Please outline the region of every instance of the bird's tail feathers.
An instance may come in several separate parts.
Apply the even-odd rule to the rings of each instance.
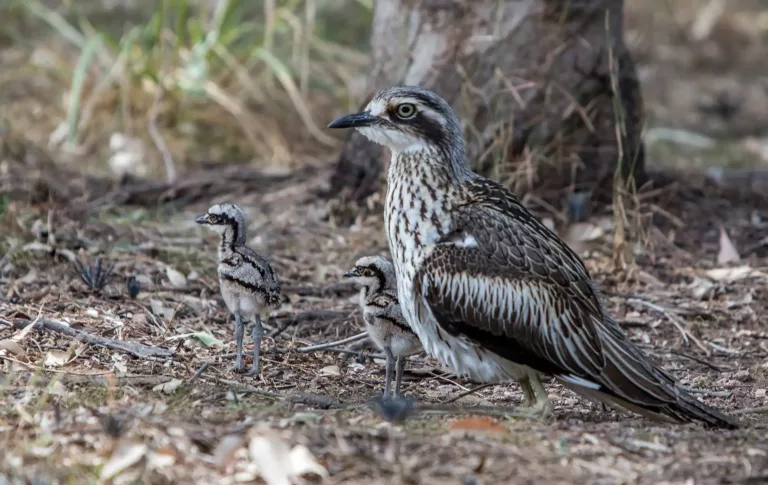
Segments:
[[[656,367],[653,362],[629,341],[615,322],[609,321],[599,329],[606,362],[599,379],[590,379],[589,385],[566,376],[560,376],[560,380],[571,389],[585,397],[616,406],[620,406],[657,421],[676,422],[700,421],[713,426],[728,428],[739,428],[739,421],[701,402],[692,395],[680,387],[670,375]]]

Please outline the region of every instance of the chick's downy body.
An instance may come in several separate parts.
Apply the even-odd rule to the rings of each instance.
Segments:
[[[280,282],[268,260],[246,246],[246,224],[244,214],[238,206],[228,203],[211,206],[206,214],[197,218],[198,223],[207,225],[221,236],[218,252],[219,265],[217,269],[222,297],[235,319],[235,335],[237,354],[234,368],[238,373],[244,370],[242,348],[246,322],[252,325],[253,352],[254,362],[247,374],[251,375],[259,373],[260,346],[263,334],[262,315],[271,308],[278,308],[280,304]]]
[[[405,364],[405,358],[421,350],[421,345],[418,338],[403,317],[398,300],[394,267],[389,259],[379,256],[366,256],[357,261],[354,268],[346,272],[345,277],[353,278],[360,286],[359,302],[363,313],[364,324],[369,336],[384,353],[387,359],[384,396],[389,396],[393,370],[396,372],[394,394],[399,396],[402,376]]]

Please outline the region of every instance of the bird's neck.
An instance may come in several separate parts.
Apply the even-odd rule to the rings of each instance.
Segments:
[[[438,184],[440,189],[447,189],[451,186],[459,186],[465,182],[477,176],[469,167],[466,161],[466,157],[463,145],[454,150],[428,146],[420,149],[403,152],[392,151],[391,161],[388,175],[389,179],[411,179],[417,182],[422,182],[432,184]]]
[[[427,149],[416,152],[393,153],[388,172],[388,197],[386,208],[387,212],[396,211],[406,214],[410,224],[414,223],[411,219],[429,220],[440,229],[440,222],[462,196],[464,183],[475,175],[462,163],[453,163],[446,160],[445,154],[436,149]]]
[[[239,247],[245,245],[245,237],[244,228],[240,228],[226,227],[224,231],[221,234],[221,238],[218,252],[220,259],[224,259],[230,256],[234,253],[236,247]]]
[[[456,206],[463,203],[466,182],[471,179],[472,172],[459,168],[459,171],[443,158],[440,152],[423,151],[397,154],[393,153],[392,161],[389,167],[387,197],[385,208],[385,229],[390,250],[395,264],[399,286],[412,276],[403,273],[405,267],[412,268],[419,264],[419,260],[424,254],[424,248],[433,245],[449,232],[452,226],[451,213]]]

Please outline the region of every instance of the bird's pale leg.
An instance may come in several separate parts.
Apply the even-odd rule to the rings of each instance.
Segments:
[[[384,396],[385,398],[390,396],[391,383],[392,379],[393,370],[395,363],[395,359],[390,349],[388,347],[384,349],[386,358],[386,366],[385,383]]]
[[[403,356],[398,356],[396,362],[395,371],[396,369],[395,384],[395,388],[394,392],[396,398],[400,396],[400,389],[402,378],[404,371],[406,360]]]
[[[235,319],[235,330],[236,352],[236,357],[234,367],[234,372],[242,372],[243,370],[242,350],[244,334],[244,323],[240,314],[239,311],[234,313]]]
[[[553,407],[547,393],[538,376],[533,375],[526,377],[519,381],[524,394],[524,400],[523,405],[518,412],[512,413],[509,416],[524,418],[533,418],[542,419],[552,415]]]
[[[258,374],[260,368],[259,364],[260,352],[260,347],[264,330],[260,316],[256,316],[253,325],[252,336],[254,348],[253,349],[253,364],[250,370],[245,374],[249,376]]]
[[[542,418],[545,418],[551,416],[553,411],[553,406],[550,400],[547,392],[540,380],[539,376],[532,376],[530,379],[530,383],[535,396],[535,401],[531,409],[535,416]]]
[[[530,382],[530,378],[527,376],[519,382],[524,395],[523,406],[525,408],[531,407],[535,404],[536,396]]]

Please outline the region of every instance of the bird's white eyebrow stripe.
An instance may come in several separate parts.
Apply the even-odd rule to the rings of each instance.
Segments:
[[[424,100],[414,97],[396,97],[389,100],[389,102],[381,98],[372,100],[368,105],[367,109],[372,115],[379,116],[386,113],[387,107],[390,104],[398,105],[407,103],[416,105],[419,111],[439,121],[440,118],[432,107],[425,104]]]
[[[368,104],[367,109],[372,115],[378,116],[386,112],[387,102],[382,99],[374,99]]]

